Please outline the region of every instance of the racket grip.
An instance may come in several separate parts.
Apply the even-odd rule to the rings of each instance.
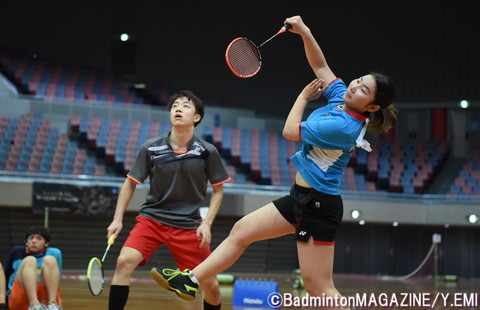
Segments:
[[[115,235],[113,233],[109,238],[107,242],[107,244],[111,245],[114,244],[115,239]]]
[[[275,35],[275,36],[282,33],[286,32],[288,29],[292,28],[291,24],[285,24]]]

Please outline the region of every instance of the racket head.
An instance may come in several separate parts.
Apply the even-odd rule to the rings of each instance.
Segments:
[[[98,296],[102,293],[104,286],[104,273],[101,260],[97,258],[93,257],[89,262],[87,270],[87,280],[90,291],[94,296]]]
[[[233,40],[228,46],[225,54],[226,62],[229,68],[237,77],[244,78],[249,78],[257,74],[261,67],[262,63],[261,56],[260,52],[258,48],[252,41],[244,37],[240,37]]]

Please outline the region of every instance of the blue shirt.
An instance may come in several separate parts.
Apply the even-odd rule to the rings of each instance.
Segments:
[[[346,84],[340,79],[336,79],[329,85],[324,94],[328,101],[327,105],[312,112],[306,120],[300,124],[300,139],[303,145],[301,149],[292,158],[293,163],[306,182],[318,191],[328,194],[335,195],[339,194],[340,177],[344,174],[344,170],[356,145],[356,140],[361,132],[367,117],[351,111],[347,112],[342,110],[340,106],[344,103],[343,96],[347,89]]]
[[[9,296],[17,273],[22,263],[24,258],[28,256],[35,256],[37,263],[37,269],[40,270],[45,256],[53,256],[57,261],[60,272],[62,272],[63,265],[62,264],[62,254],[60,250],[56,248],[51,247],[47,247],[44,253],[35,254],[31,253],[28,253],[26,246],[17,246],[12,249],[8,262],[5,269],[6,280],[8,285],[6,295]]]

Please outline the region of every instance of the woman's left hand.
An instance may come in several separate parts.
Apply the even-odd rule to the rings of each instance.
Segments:
[[[307,85],[305,87],[300,94],[305,100],[309,101],[317,99],[322,95],[326,88],[324,86],[324,80],[320,79],[315,79]]]

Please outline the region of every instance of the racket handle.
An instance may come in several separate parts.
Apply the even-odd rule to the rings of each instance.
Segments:
[[[288,29],[292,28],[291,24],[285,24],[275,35],[275,36],[282,33],[286,32]]]
[[[109,238],[107,242],[107,244],[111,245],[114,244],[115,239],[115,235],[113,233]]]

